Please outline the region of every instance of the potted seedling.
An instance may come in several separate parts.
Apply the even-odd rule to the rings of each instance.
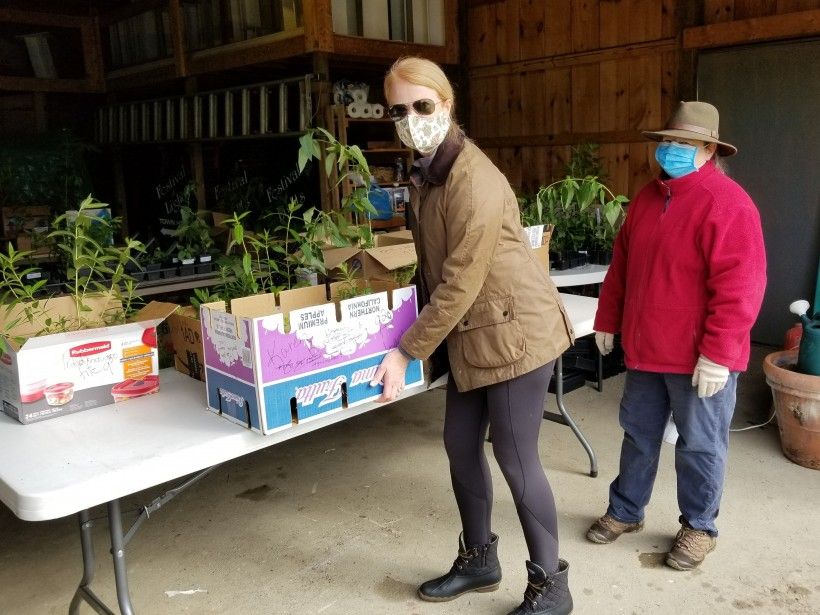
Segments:
[[[564,269],[586,264],[591,246],[611,250],[613,241],[624,215],[623,204],[629,200],[621,195],[616,195],[593,175],[580,178],[567,176],[562,179],[540,189],[536,198],[536,208],[540,217],[554,227],[551,238],[551,249],[555,254],[555,269]],[[592,242],[593,237],[598,244]]]
[[[158,246],[154,246],[149,252],[148,250],[143,253],[141,260],[144,264],[145,280],[154,281],[161,279],[163,266],[167,258],[167,253]]]
[[[192,275],[196,272],[208,273],[211,269],[209,251],[213,244],[209,225],[188,206],[184,206],[180,208],[181,217],[180,222],[173,234],[175,241],[173,249],[176,258],[180,263],[180,275],[185,276]],[[202,270],[197,271],[196,262],[199,257]]]

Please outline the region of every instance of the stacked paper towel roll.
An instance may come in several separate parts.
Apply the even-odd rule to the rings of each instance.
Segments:
[[[381,104],[376,104],[357,102],[349,103],[346,109],[349,117],[366,119],[371,118],[382,118],[384,115],[384,108]]]

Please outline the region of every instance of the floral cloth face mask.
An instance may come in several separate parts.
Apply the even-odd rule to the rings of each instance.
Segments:
[[[395,122],[398,135],[402,142],[408,147],[416,150],[425,155],[432,153],[444,140],[451,126],[450,115],[446,110],[429,116],[417,115],[408,115]]]

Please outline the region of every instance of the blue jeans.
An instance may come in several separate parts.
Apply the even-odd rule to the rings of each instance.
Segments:
[[[655,373],[628,369],[620,410],[620,423],[625,432],[621,452],[619,474],[611,484],[608,514],[623,522],[633,523],[643,519],[646,506],[649,502],[657,470],[664,429],[671,411],[679,436],[675,448],[678,502],[682,522],[688,523],[692,528],[717,536],[716,519],[722,494],[727,460],[729,427],[736,400],[737,372],[731,373],[725,388],[710,398],[698,399],[696,388],[691,385],[691,375]]]

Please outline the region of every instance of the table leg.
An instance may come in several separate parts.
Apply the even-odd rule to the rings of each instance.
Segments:
[[[556,400],[560,414],[547,411],[544,412],[544,419],[548,420],[569,426],[588,454],[590,461],[590,477],[597,477],[598,473],[597,459],[594,451],[571,417],[564,404],[563,399],[563,364],[562,357],[560,354],[556,360],[555,375],[555,382]]]
[[[127,572],[125,561],[124,538],[122,527],[120,504],[119,500],[112,500],[108,505],[108,511],[112,553],[118,602],[122,615],[130,615],[134,613],[129,594]]]
[[[112,611],[98,598],[89,587],[94,578],[95,566],[95,560],[93,546],[92,531],[93,523],[90,519],[90,515],[88,509],[78,512],[81,546],[83,561],[83,576],[69,606],[69,615],[78,615],[81,601],[85,601],[98,613],[102,615],[115,615]]]

